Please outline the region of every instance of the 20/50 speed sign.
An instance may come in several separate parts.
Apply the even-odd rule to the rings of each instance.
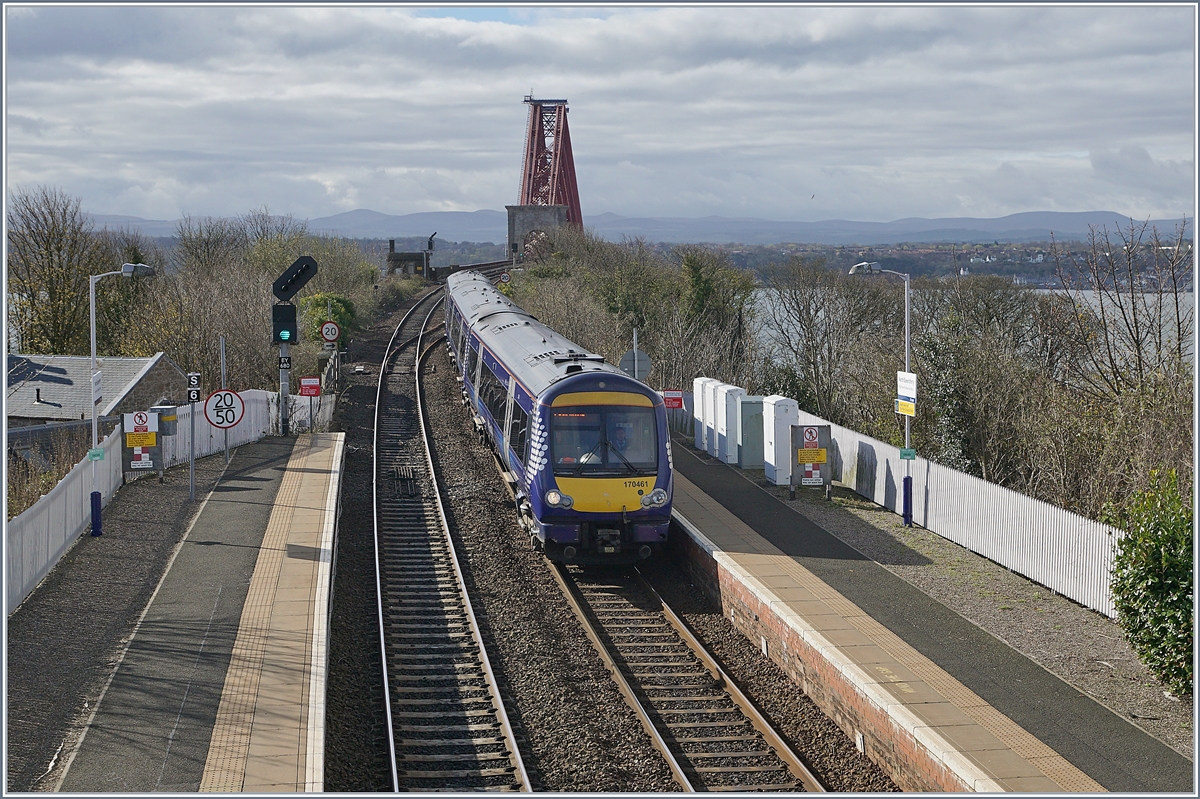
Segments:
[[[237,392],[226,390],[219,390],[211,394],[206,400],[204,406],[205,415],[210,424],[216,427],[225,429],[233,427],[241,421],[245,411],[244,401]]]

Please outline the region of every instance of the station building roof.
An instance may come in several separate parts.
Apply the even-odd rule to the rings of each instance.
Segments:
[[[6,363],[7,385],[5,396],[6,415],[10,426],[91,418],[90,356],[10,354]],[[135,410],[124,406],[135,400],[139,411],[161,401],[179,401],[186,390],[186,375],[165,353],[160,352],[150,357],[97,357],[97,366],[101,373],[102,400],[96,409],[99,416]]]

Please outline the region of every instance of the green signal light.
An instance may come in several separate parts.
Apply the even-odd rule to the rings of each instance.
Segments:
[[[290,330],[281,330],[279,334],[281,340],[286,341],[290,339]]]

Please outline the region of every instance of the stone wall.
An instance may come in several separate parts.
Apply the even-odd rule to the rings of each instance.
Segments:
[[[515,244],[517,256],[523,256],[528,235],[534,232],[547,232],[567,224],[568,209],[566,205],[518,205],[514,206],[506,206],[508,213],[508,255],[512,255]]]
[[[187,376],[168,356],[163,355],[150,368],[118,404],[112,413],[132,413],[136,411],[147,410],[156,404],[185,404],[187,400]]]

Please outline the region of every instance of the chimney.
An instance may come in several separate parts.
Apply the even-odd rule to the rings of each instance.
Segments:
[[[36,395],[35,402],[36,403],[40,403],[42,402],[40,394],[40,388],[35,388]]]

